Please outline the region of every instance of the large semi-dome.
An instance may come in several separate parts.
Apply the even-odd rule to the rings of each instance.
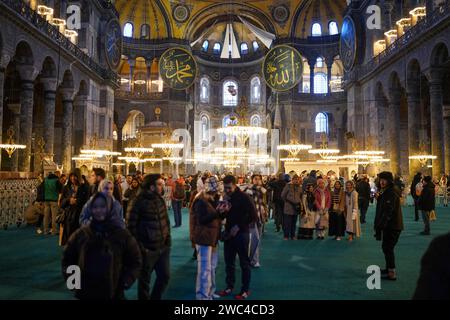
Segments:
[[[344,12],[347,6],[346,0],[306,0],[304,1],[300,1],[293,19],[292,36],[299,38],[306,38],[310,36],[332,35],[340,32],[342,24]]]

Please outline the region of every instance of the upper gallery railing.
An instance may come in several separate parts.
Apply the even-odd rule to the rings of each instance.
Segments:
[[[65,49],[85,65],[104,79],[109,79],[117,83],[117,76],[115,72],[103,67],[96,62],[77,46],[70,41],[66,36],[59,32],[59,29],[49,23],[35,11],[25,3],[23,1],[13,0],[0,0],[0,6],[5,6],[19,15],[24,20],[31,24],[31,25],[54,41],[60,46]]]
[[[357,67],[345,77],[345,81],[354,81],[357,79],[362,79],[373,72],[381,65],[392,58],[392,56],[399,52],[418,38],[422,36],[438,23],[450,16],[450,2],[447,2],[433,11],[431,14],[428,14],[415,25],[406,31],[403,35],[398,38],[383,51],[379,54],[363,65]]]

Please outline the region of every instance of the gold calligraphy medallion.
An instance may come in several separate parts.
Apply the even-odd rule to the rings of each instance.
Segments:
[[[195,59],[190,52],[183,48],[176,47],[166,50],[161,56],[159,66],[160,75],[163,81],[171,88],[177,90],[184,90],[190,87],[194,82],[197,75],[198,68]]]
[[[286,45],[278,45],[271,49],[267,54],[264,60],[262,72],[265,80],[268,86],[275,91],[288,91],[297,85],[300,81],[302,77],[303,67],[302,59],[300,53],[293,47]]]

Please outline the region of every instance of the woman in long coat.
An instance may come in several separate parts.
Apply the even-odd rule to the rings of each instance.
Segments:
[[[352,241],[356,237],[360,237],[361,229],[358,208],[358,194],[354,187],[354,183],[351,181],[346,181],[345,204],[346,226],[346,231],[348,234],[348,241]]]
[[[78,169],[74,169],[72,173],[70,173],[67,185],[63,188],[60,206],[64,211],[62,225],[62,232],[60,236],[60,245],[65,245],[70,236],[80,227],[79,222],[79,218],[83,207],[88,200],[89,192],[89,186],[85,183],[81,176],[81,171]]]
[[[323,240],[325,236],[325,231],[329,225],[329,210],[331,206],[331,197],[329,189],[326,187],[325,180],[320,177],[317,181],[318,186],[315,191],[315,208],[316,212],[315,219],[317,230],[317,239]]]
[[[344,188],[339,180],[334,182],[334,187],[331,193],[331,197],[332,205],[330,209],[329,220],[329,236],[334,236],[336,240],[341,240],[342,237],[345,237],[345,227],[346,223],[344,214],[345,206],[345,193]]]
[[[313,184],[307,184],[305,191],[302,195],[301,211],[300,216],[300,224],[298,232],[298,239],[312,240],[315,227],[315,203],[314,188]]]

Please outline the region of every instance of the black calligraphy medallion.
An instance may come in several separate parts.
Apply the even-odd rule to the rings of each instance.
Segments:
[[[122,52],[122,37],[121,26],[117,20],[113,19],[108,24],[106,30],[105,51],[107,59],[108,65],[109,63],[110,68],[116,70],[119,66],[121,60]]]
[[[190,52],[182,48],[177,47],[166,50],[161,56],[159,63],[159,70],[162,80],[171,88],[178,90],[184,90],[190,87],[194,83],[197,72],[197,67],[195,59]]]
[[[340,57],[342,61],[343,65],[345,71],[350,71],[353,67],[355,63],[357,50],[357,46],[356,29],[355,24],[352,18],[346,17],[343,22],[341,33],[340,42]]]
[[[291,89],[297,85],[302,77],[302,59],[300,53],[293,47],[286,45],[280,45],[271,49],[267,54],[264,60],[263,67],[263,73],[265,81],[270,88],[276,91],[286,91]]]

